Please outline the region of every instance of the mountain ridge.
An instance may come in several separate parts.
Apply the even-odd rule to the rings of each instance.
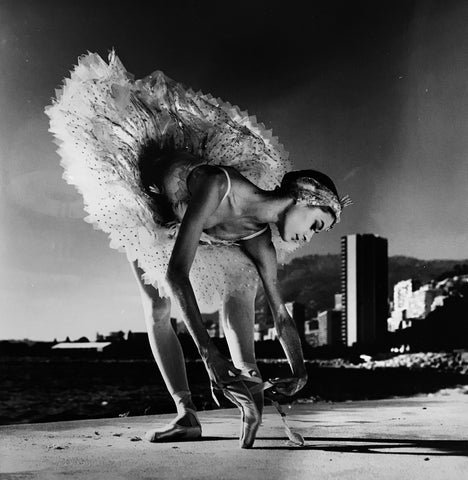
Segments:
[[[334,304],[334,294],[340,292],[340,263],[341,259],[339,254],[316,254],[293,258],[289,263],[280,267],[278,274],[280,288],[285,302],[296,301],[304,304],[309,308],[315,310],[323,310],[333,308]],[[424,283],[463,273],[468,274],[468,259],[458,260],[424,260],[402,255],[389,256],[389,297],[391,299],[394,285],[401,280],[416,279]],[[264,293],[260,291],[258,297],[258,305],[264,301]]]

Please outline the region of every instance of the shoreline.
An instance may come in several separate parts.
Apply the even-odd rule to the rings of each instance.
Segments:
[[[176,410],[153,360],[108,359],[20,358],[16,357],[0,363],[0,424],[5,425],[101,418],[133,417],[148,414],[170,414]],[[397,356],[390,359],[363,362],[358,364],[345,363],[341,360],[310,360],[306,362],[309,378],[308,384],[297,396],[281,398],[281,403],[330,403],[434,394],[440,390],[468,385],[468,376],[465,372],[466,362],[454,362],[454,355],[434,353]],[[187,368],[189,382],[197,410],[213,410],[217,408],[210,395],[209,382],[202,362],[188,361]],[[269,360],[265,363],[258,361],[264,379],[289,375],[289,367],[286,361]],[[222,408],[231,407],[231,402],[222,398]]]

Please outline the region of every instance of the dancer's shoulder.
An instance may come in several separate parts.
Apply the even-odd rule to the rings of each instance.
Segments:
[[[228,178],[222,169],[213,165],[203,164],[195,166],[187,177],[187,187],[189,192],[192,193],[201,189],[212,189],[224,192],[228,183]]]

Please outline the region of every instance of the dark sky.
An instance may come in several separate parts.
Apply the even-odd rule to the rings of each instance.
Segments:
[[[345,210],[342,221],[332,232],[317,236],[301,253],[338,253],[340,236],[349,233],[375,233],[388,238],[390,253],[426,258],[467,258],[468,138],[468,32],[468,3],[460,1],[346,1],[274,2],[270,1],[202,2],[0,1],[0,185],[2,229],[0,295],[11,320],[3,336],[45,338],[119,329],[143,330],[138,293],[124,255],[109,249],[106,236],[82,221],[83,213],[79,195],[61,179],[61,169],[43,109],[80,55],[90,51],[105,57],[112,46],[128,70],[138,78],[158,69],[182,83],[236,104],[253,114],[279,137],[297,168],[315,168],[332,176],[341,195],[350,194],[356,205]]]

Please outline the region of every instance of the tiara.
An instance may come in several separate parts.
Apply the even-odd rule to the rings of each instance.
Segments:
[[[350,206],[354,204],[349,195],[345,195],[345,196],[340,198],[339,201],[340,204],[342,208],[344,208]]]
[[[334,211],[337,224],[340,220],[342,209],[353,204],[352,200],[350,198],[348,194],[340,198],[328,188],[313,178],[307,177],[301,177],[296,180],[296,186],[293,191],[297,200],[304,202],[309,205],[314,206],[328,206]]]

